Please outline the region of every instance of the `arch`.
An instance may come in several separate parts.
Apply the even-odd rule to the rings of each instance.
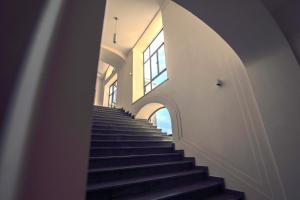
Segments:
[[[159,109],[164,107],[168,109],[171,118],[172,130],[173,140],[180,140],[182,137],[182,127],[180,111],[178,106],[171,96],[165,95],[161,96],[160,95],[156,96],[152,97],[154,98],[149,98],[150,101],[142,101],[144,102],[139,101],[135,103],[135,108],[136,112],[134,112],[137,119],[146,119],[148,120],[152,113]],[[155,101],[151,102],[151,99],[155,99]]]
[[[126,59],[126,57],[115,50],[113,49],[102,45],[101,48],[101,55],[100,57],[101,61],[102,61],[108,64],[117,68],[121,68],[124,64]]]
[[[172,122],[170,114],[167,108],[165,107],[161,107],[153,112],[148,119],[149,121],[159,129],[161,129],[164,134],[169,135],[171,136],[173,131],[172,130]]]

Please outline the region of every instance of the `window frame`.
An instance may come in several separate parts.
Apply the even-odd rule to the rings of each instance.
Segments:
[[[113,107],[113,106],[115,107],[116,105],[117,99],[115,95],[116,95],[117,91],[117,80],[116,80],[109,86],[109,90],[108,103],[108,107]],[[114,96],[116,100],[116,102],[113,102]],[[114,91],[112,87],[115,87],[116,88]]]
[[[144,95],[145,95],[154,89],[152,86],[152,84],[154,80],[165,72],[167,71],[167,65],[161,72],[159,68],[160,68],[158,52],[162,47],[165,48],[165,42],[161,43],[151,55],[150,51],[150,47],[157,37],[163,32],[163,27],[159,32],[145,49],[143,52],[143,83]],[[152,65],[151,58],[156,54],[157,65],[156,67],[158,72],[156,76],[152,77]],[[150,79],[149,83],[146,84],[145,79],[145,65],[149,60],[150,70]],[[147,50],[148,48],[149,50],[149,56],[146,61],[145,59],[145,53]],[[150,89],[146,94],[146,88],[149,84],[150,85]],[[163,82],[159,84],[159,85],[163,83],[164,81]],[[164,53],[165,51],[165,49],[164,48]],[[167,80],[166,78],[165,82]],[[164,35],[163,38],[164,39]]]

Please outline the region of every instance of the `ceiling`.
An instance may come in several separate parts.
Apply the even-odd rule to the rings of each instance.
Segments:
[[[164,0],[107,0],[102,37],[102,46],[105,46],[115,50],[117,52],[125,57],[137,41],[153,18],[159,9]],[[117,27],[117,44],[113,44],[113,36],[114,32],[115,22],[114,18],[115,16],[119,17]]]

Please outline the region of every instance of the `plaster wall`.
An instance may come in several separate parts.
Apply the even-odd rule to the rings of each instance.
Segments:
[[[127,73],[133,71],[133,66],[128,59],[126,64],[118,73],[120,87],[119,93],[124,94],[118,97],[118,106],[137,114],[139,110],[149,103],[160,103],[166,106],[171,113],[174,136],[177,148],[183,148],[188,155],[196,156],[199,165],[208,165],[213,175],[224,177],[229,188],[238,189],[245,192],[248,199],[258,200],[271,199],[277,200],[298,198],[295,188],[299,175],[297,171],[299,162],[297,156],[299,140],[299,126],[296,122],[299,118],[299,91],[296,87],[300,81],[298,65],[288,44],[280,30],[260,1],[246,1],[241,2],[233,0],[227,3],[200,1],[177,1],[182,5],[198,15],[202,21],[198,18],[173,2],[167,2],[161,9],[165,36],[166,60],[169,80],[165,82],[143,97],[132,103],[126,95],[131,95],[132,79]],[[218,78],[225,83],[222,87],[215,86]],[[253,12],[259,20],[253,20]],[[226,9],[233,12],[224,12]]]

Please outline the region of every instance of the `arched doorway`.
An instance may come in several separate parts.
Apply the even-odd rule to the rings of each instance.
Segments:
[[[167,108],[165,106],[154,111],[150,116],[148,120],[154,125],[158,127],[157,128],[161,129],[164,134],[171,136],[172,134],[172,126],[171,117],[169,112]]]

